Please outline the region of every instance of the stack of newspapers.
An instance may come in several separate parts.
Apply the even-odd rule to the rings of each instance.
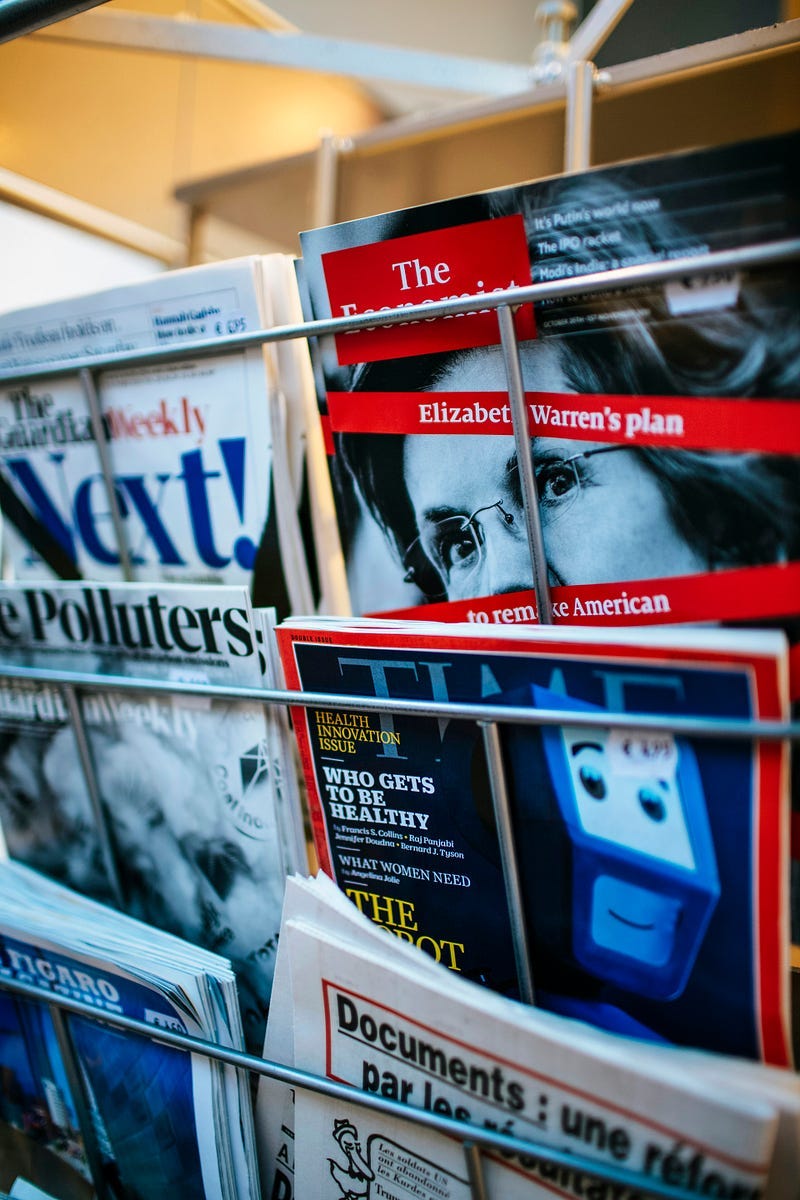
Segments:
[[[173,1197],[256,1200],[259,1194],[249,1090],[246,1078],[227,1065],[82,1016],[54,1016],[48,998],[82,1002],[97,1013],[133,1018],[152,1027],[212,1040],[224,1047],[240,1050],[244,1044],[234,976],[229,961],[86,899],[17,863],[0,863],[0,981],[26,985],[43,993],[42,1001],[9,989],[0,989],[0,1062],[2,1066],[2,1103],[0,1111],[0,1187],[9,1188],[19,1179],[63,1197],[104,1195],[152,1200]],[[12,1195],[35,1195],[17,1183]]]
[[[286,870],[305,869],[306,853],[285,713],[264,707],[257,690],[273,682],[272,612],[251,608],[247,588],[240,586],[52,583],[0,584],[0,798],[0,821],[11,857],[61,882],[231,960],[236,972],[247,1044],[260,1049],[271,985]],[[80,673],[81,687],[66,690],[46,672]],[[213,696],[208,687],[247,689],[241,697]],[[39,676],[21,678],[29,667]]]
[[[276,347],[241,339],[277,324],[297,322],[300,306],[290,257],[270,254],[168,272],[145,282],[0,315],[0,501],[6,524],[5,553],[16,578],[81,578],[111,582],[126,578],[149,581],[247,583],[260,603],[274,605],[282,614],[336,606],[342,566],[323,535],[335,521],[306,342],[296,339]],[[219,342],[219,352],[186,354],[194,345]],[[138,354],[137,364],[114,363],[115,356]],[[1,377],[41,367],[41,376]],[[162,355],[147,362],[147,351]]]
[[[796,1075],[738,1059],[637,1041],[517,1004],[453,975],[368,921],[324,876],[289,881],[265,1055],[367,1093],[370,1100],[394,1103],[394,1112],[361,1105],[339,1092],[336,1098],[262,1079],[256,1117],[265,1193],[277,1197],[363,1196],[399,1200],[466,1200],[478,1193],[509,1200],[556,1196],[597,1200],[632,1200],[675,1188],[681,1196],[743,1197],[796,1200],[800,1168],[800,1086]],[[482,1146],[483,1192],[470,1190],[476,1179],[460,1142]],[[443,1130],[407,1119],[415,1111],[422,1120],[433,1115],[448,1122]]]

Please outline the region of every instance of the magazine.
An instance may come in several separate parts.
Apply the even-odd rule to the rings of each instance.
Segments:
[[[41,380],[6,381],[0,389],[0,481],[8,529],[7,549],[16,578],[39,578],[45,574],[110,581],[123,579],[120,551],[101,468],[99,449],[106,448],[132,579],[152,581],[250,583],[258,555],[267,592],[261,602],[276,604],[282,613],[312,610],[308,569],[290,537],[292,513],[277,513],[273,472],[287,455],[296,458],[303,448],[284,443],[273,351],[258,346],[139,367],[102,370],[96,381],[106,447],[98,448],[89,405],[79,375],[42,376]],[[146,282],[0,316],[0,370],[65,364],[75,359],[130,351],[174,347],[254,331],[272,323],[265,281],[281,264],[256,256],[162,274]],[[301,409],[291,430],[297,440],[303,424]]]
[[[686,718],[787,719],[786,642],[779,631],[686,630],[567,630],[516,627],[484,633],[475,626],[371,621],[295,621],[278,626],[277,634],[287,685],[305,691],[429,705],[440,701],[547,710],[551,725],[501,723],[520,891],[536,1005],[617,1031],[786,1065],[791,1055],[788,1028],[788,822],[787,747],[777,742],[731,741],[669,733],[670,722]],[[342,711],[332,698],[331,705],[294,712],[319,864],[366,915],[402,940],[422,948],[452,971],[516,998],[521,992],[482,734],[475,723],[442,715]],[[605,712],[665,718],[665,730],[639,731],[580,724]]]
[[[115,1196],[159,1200],[167,1193],[182,1197],[258,1198],[253,1132],[246,1088],[230,1066],[74,1015],[67,1019],[78,1066],[77,1082],[89,1115],[89,1127],[82,1130],[84,1139],[92,1143],[107,1184]],[[0,978],[36,986],[44,993],[80,1000],[97,1011],[133,1017],[153,1027],[182,1032],[240,1049],[242,1042],[231,963],[79,896],[16,863],[0,865]],[[37,1055],[45,1052],[35,1027],[30,1044]]]
[[[93,798],[66,699],[57,686],[8,678],[0,682],[0,817],[11,856],[97,899],[113,901],[128,913],[231,958],[238,977],[248,1045],[260,1049],[271,984],[285,874],[306,864],[293,806],[299,802],[285,778],[286,732],[259,701],[119,690],[102,684],[105,676],[258,689],[273,680],[263,646],[262,616],[253,617],[246,587],[130,584],[61,584],[0,585],[0,656],[5,664],[88,672],[102,685],[80,691],[79,703],[97,795]]]
[[[712,1185],[723,1193],[790,1198],[797,1177],[783,1172],[796,1159],[797,1079],[789,1073],[693,1051],[659,1049],[549,1014],[531,1010],[447,974],[415,949],[397,944],[351,907],[349,917],[322,878],[288,885],[266,1050],[272,1045],[279,1060],[353,1086],[374,1097],[452,1120],[448,1130],[457,1137],[457,1123],[468,1123],[527,1142],[483,1152],[485,1183],[491,1195],[645,1196],[650,1182],[704,1195]],[[280,1109],[258,1102],[264,1189],[271,1195],[323,1195],[469,1197],[466,1159],[454,1138],[397,1117],[297,1088],[279,1131]],[[277,1131],[271,1159],[263,1134]],[[279,1040],[272,1037],[276,1024],[284,1030]]]
[[[307,315],[316,318],[360,316],[535,283],[575,280],[575,294],[517,308],[515,319],[554,623],[608,626],[784,618],[797,614],[800,585],[800,442],[793,403],[798,395],[798,270],[794,263],[581,295],[581,275],[796,237],[800,229],[797,132],[768,139],[625,163],[357,220],[301,234]],[[324,389],[323,412],[354,611],[494,624],[529,622],[537,618],[520,478],[496,311],[490,310],[364,329],[318,340],[315,354]]]

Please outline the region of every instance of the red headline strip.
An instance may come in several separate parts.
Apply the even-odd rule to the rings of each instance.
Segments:
[[[790,647],[789,658],[789,691],[790,699],[794,702],[800,702],[800,642]],[[800,600],[799,598],[797,607],[800,608]]]
[[[326,454],[330,457],[335,454],[335,446],[333,440],[333,433],[331,427],[331,421],[329,415],[325,414],[320,414],[320,420]]]
[[[756,752],[758,795],[753,818],[755,876],[754,881],[754,925],[757,961],[756,981],[758,1001],[757,1016],[759,1022],[762,1053],[765,1061],[777,1066],[788,1066],[792,1064],[786,1008],[786,995],[788,934],[782,889],[774,885],[775,863],[786,863],[789,850],[786,839],[785,809],[769,800],[784,795],[782,782],[786,777],[787,759],[785,745],[763,742]]]
[[[332,317],[341,317],[400,310],[409,306],[468,297],[532,283],[527,237],[521,213],[330,251],[321,257]],[[500,341],[498,316],[491,308],[448,317],[416,318],[392,326],[376,327],[335,335],[339,364],[344,365],[495,344]],[[520,306],[515,315],[516,336],[525,341],[536,336],[532,304]]]
[[[786,617],[797,612],[800,607],[800,561],[685,576],[555,588],[550,591],[554,623],[602,627],[671,624],[700,621],[731,621]],[[486,624],[522,624],[536,622],[537,616],[535,594],[531,590],[459,601],[445,602],[367,615],[414,619]]]
[[[526,391],[530,435],[639,445],[793,454],[800,453],[800,427],[798,402],[789,400],[751,400],[673,396],[636,397],[599,394],[571,395]],[[504,392],[444,392],[440,393],[400,392],[329,392],[328,397],[331,428],[334,432],[511,435],[513,431],[508,395]]]

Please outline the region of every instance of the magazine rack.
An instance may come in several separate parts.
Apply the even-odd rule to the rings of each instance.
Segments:
[[[537,607],[543,624],[551,620],[535,479],[527,450],[528,432],[519,355],[512,313],[519,304],[643,283],[657,283],[694,273],[735,270],[800,259],[800,238],[729,251],[685,257],[665,263],[629,267],[554,282],[358,317],[322,320],[168,348],[79,360],[57,367],[40,366],[3,373],[7,382],[67,374],[79,375],[89,405],[124,575],[131,578],[130,559],[115,495],[95,379],[104,370],[221,353],[221,349],[258,345],[294,338],[306,338],[396,323],[418,316],[428,319],[489,307],[497,309],[522,486],[528,541],[533,566]],[[535,1000],[498,725],[562,725],[563,710],[503,709],[488,705],[399,701],[270,689],[230,688],[0,665],[0,681],[11,679],[51,683],[62,690],[74,734],[86,786],[100,833],[110,877],[115,880],[113,857],[78,696],[82,691],[102,689],[255,701],[270,707],[328,707],[332,702],[344,711],[436,716],[479,723],[483,738],[511,922],[521,1000],[530,1004]],[[433,1128],[458,1140],[463,1145],[472,1195],[476,1200],[489,1200],[480,1157],[485,1148],[529,1155],[580,1170],[638,1192],[642,1180],[635,1174],[428,1112],[416,1110],[309,1073],[120,1016],[100,1012],[87,1005],[29,985],[0,978],[0,988],[49,1006],[82,1119],[89,1110],[65,1014],[77,1014],[298,1087],[355,1103]],[[800,740],[800,724],[700,718],[674,718],[571,711],[571,725],[625,728],[737,740]],[[97,1146],[86,1146],[99,1200],[107,1198]],[[687,1200],[693,1193],[648,1180],[648,1194]],[[80,1120],[85,1129],[91,1131],[91,1120]]]

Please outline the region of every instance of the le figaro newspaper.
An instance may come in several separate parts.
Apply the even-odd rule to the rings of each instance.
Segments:
[[[230,1067],[82,1017],[68,1017],[70,1037],[80,1075],[65,1060],[47,1002],[50,997],[81,1001],[97,1013],[130,1017],[152,1026],[213,1040],[239,1050],[243,1041],[230,962],[88,900],[13,862],[0,863],[0,980],[36,987],[43,995],[44,1004],[3,990],[0,1002],[5,1019],[0,1034],[4,1072],[4,1103],[0,1112],[0,1134],[9,1157],[0,1156],[0,1177],[17,1162],[30,1182],[55,1189],[57,1195],[95,1195],[86,1181],[90,1176],[113,1197],[159,1200],[162,1196],[258,1199],[254,1136],[248,1091]]]
[[[11,856],[88,895],[117,904],[128,913],[230,958],[237,972],[248,1044],[260,1046],[270,991],[285,873],[306,861],[290,801],[291,760],[284,761],[284,731],[257,700],[118,690],[106,682],[108,676],[258,689],[271,680],[262,627],[254,620],[246,587],[57,583],[0,586],[0,656],[6,665],[88,672],[96,686],[81,688],[73,703],[84,728],[95,784],[95,808],[75,730],[75,713],[58,685],[9,677],[0,681],[0,819]]]
[[[669,733],[670,722],[686,718],[787,719],[787,644],[781,631],[660,630],[608,632],[515,627],[497,632],[422,622],[295,621],[278,626],[277,635],[288,687],[332,695],[330,703],[294,713],[319,863],[360,910],[398,938],[418,946],[452,971],[513,997],[521,996],[494,809],[481,732],[476,723],[438,714],[359,712],[337,707],[336,695],[429,705],[440,701],[548,710],[550,725],[500,723],[522,905],[536,1005],[623,1033],[731,1053],[784,1065],[791,1057],[788,1027],[788,765],[785,745]],[[665,717],[663,731],[638,734],[596,723],[603,713]],[[594,725],[573,723],[589,713]]]
[[[134,580],[250,583],[258,563],[265,603],[275,603],[282,612],[312,610],[306,561],[295,550],[298,490],[283,479],[302,450],[302,413],[288,423],[277,381],[274,351],[257,346],[221,349],[219,355],[184,357],[155,365],[101,370],[95,381],[119,518]],[[42,366],[42,379],[4,380],[0,389],[0,479],[10,555],[17,578],[39,578],[46,574],[110,581],[122,579],[120,554],[85,386],[79,372],[47,376],[46,369],[115,353],[154,349],[180,350],[194,343],[255,331],[271,324],[271,302],[280,256],[252,257],[160,274],[150,280],[0,316],[0,373]],[[298,445],[281,441],[291,433]]]
[[[483,1144],[482,1169],[486,1191],[499,1197],[561,1196],[597,1200],[643,1198],[669,1186],[688,1194],[794,1200],[800,1164],[800,1087],[793,1073],[738,1059],[620,1037],[489,993],[391,938],[351,906],[322,874],[311,880],[292,878],[287,885],[273,1003],[269,1017],[264,1056],[360,1089],[367,1103],[348,1102],[346,1094],[325,1097],[266,1078],[259,1085],[256,1120],[265,1191],[273,1197],[359,1196],[365,1200],[457,1200],[471,1196],[469,1163],[459,1142],[494,1138]],[[400,1118],[405,1107],[440,1123],[436,1130]]]
[[[630,162],[366,218],[301,234],[307,312],[314,318],[355,316],[540,282],[570,286],[570,294],[516,309],[515,324],[555,623],[615,625],[783,618],[797,613],[800,590],[800,445],[796,415],[800,329],[797,263],[581,295],[580,278],[587,274],[795,237],[800,233],[799,134]],[[533,621],[537,616],[497,313],[487,309],[437,320],[418,319],[319,339],[315,359],[324,390],[322,407],[354,611],[500,624]]]

